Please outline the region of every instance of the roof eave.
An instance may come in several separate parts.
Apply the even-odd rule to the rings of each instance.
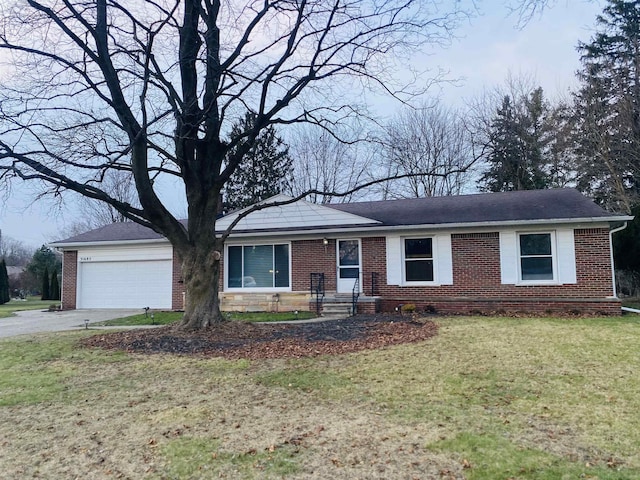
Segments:
[[[77,248],[99,246],[133,245],[170,243],[166,238],[162,237],[162,238],[147,239],[127,240],[92,241],[88,242],[53,242],[48,244],[49,247],[66,249],[71,248]]]
[[[323,228],[314,227],[306,229],[269,230],[232,232],[230,238],[247,237],[268,237],[302,234],[306,235],[313,234],[323,235],[356,232],[373,232],[419,230],[449,230],[472,229],[484,229],[498,227],[514,227],[571,224],[593,224],[632,221],[634,216],[623,216],[593,217],[547,219],[471,222],[404,225],[346,225]],[[48,245],[51,247],[64,249],[88,247],[124,245],[158,244],[169,243],[166,238],[156,238],[152,239],[122,240],[79,242],[53,242]]]
[[[303,234],[334,234],[344,232],[372,231],[376,232],[387,231],[428,230],[447,230],[472,229],[477,228],[482,229],[498,227],[513,227],[570,224],[600,224],[633,220],[634,216],[611,216],[609,217],[591,217],[547,219],[474,222],[447,223],[404,225],[377,225],[373,226],[353,225],[339,226],[319,229],[315,228],[308,229],[275,231],[262,230],[254,232],[246,231],[231,233],[230,238],[237,237],[284,236],[298,233]]]

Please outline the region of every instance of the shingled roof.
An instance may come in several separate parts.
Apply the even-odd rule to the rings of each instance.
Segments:
[[[611,214],[574,189],[553,189],[436,197],[335,204],[327,204],[323,206],[381,222],[374,227],[396,227],[416,225],[434,226],[494,224],[520,222],[579,222],[606,222],[627,220],[632,217]],[[135,223],[125,222],[112,224],[51,244],[62,246],[67,244],[136,241],[161,241],[163,237],[152,230]],[[365,229],[371,226],[364,225],[359,228]],[[270,231],[265,224],[265,232]],[[337,226],[327,224],[327,228]]]
[[[568,189],[535,190],[438,197],[403,199],[326,205],[332,208],[373,219],[389,226],[476,223],[488,223],[531,220],[586,219],[611,218],[613,215],[597,205],[576,190]]]

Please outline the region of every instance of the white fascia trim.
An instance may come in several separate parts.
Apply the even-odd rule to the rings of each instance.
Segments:
[[[110,246],[136,245],[153,244],[171,244],[166,238],[159,238],[157,239],[127,240],[104,241],[82,242],[77,242],[63,243],[53,242],[47,245],[50,247],[58,249],[74,249],[87,247]]]
[[[289,230],[277,232],[269,231],[233,233],[228,238],[235,240],[251,237],[260,237],[264,238],[294,236],[298,237],[307,236],[315,238],[319,236],[367,234],[369,232],[386,232],[420,230],[467,230],[472,232],[491,231],[497,227],[509,227],[559,225],[573,225],[577,228],[592,228],[599,224],[606,227],[609,222],[621,222],[634,220],[634,216],[613,216],[609,217],[590,217],[571,219],[550,219],[484,222],[474,222],[439,224],[402,225],[394,226],[355,226],[347,225],[324,229]],[[82,242],[51,242],[48,246],[53,248],[64,249],[99,246],[134,245],[171,243],[165,238],[157,238],[155,239],[125,240]],[[223,233],[218,230],[217,234]]]
[[[570,225],[576,228],[594,228],[598,226],[607,227],[610,222],[616,222],[635,218],[626,216],[614,216],[610,217],[590,217],[571,219],[547,219],[486,222],[474,222],[439,224],[402,225],[394,226],[373,226],[369,227],[355,226],[346,226],[324,229],[292,230],[276,232],[271,231],[231,233],[229,238],[234,240],[246,237],[258,237],[307,236],[317,238],[317,236],[366,234],[370,232],[388,232],[422,230],[465,230],[470,232],[495,231],[495,227],[521,227],[526,226],[535,227],[555,225]]]

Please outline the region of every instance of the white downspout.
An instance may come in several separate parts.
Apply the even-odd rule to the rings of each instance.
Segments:
[[[613,247],[613,234],[623,230],[628,227],[628,223],[626,220],[623,225],[615,229],[610,230],[610,252],[611,270],[612,278],[613,294],[613,298],[617,298],[617,290],[615,272],[614,258]]]

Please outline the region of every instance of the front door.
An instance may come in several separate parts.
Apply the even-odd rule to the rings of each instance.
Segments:
[[[352,293],[355,284],[361,277],[360,239],[351,239],[349,240],[337,240],[337,257],[338,261],[337,270],[337,293]],[[362,286],[360,281],[359,290],[361,291]]]

